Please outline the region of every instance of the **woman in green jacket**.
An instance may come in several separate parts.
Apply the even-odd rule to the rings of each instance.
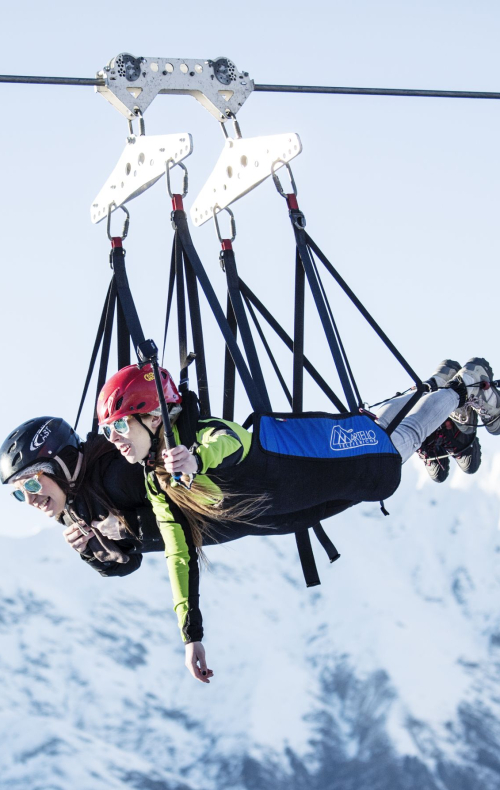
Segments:
[[[102,387],[96,411],[104,433],[130,464],[143,463],[146,474],[146,487],[164,542],[175,610],[186,650],[186,665],[196,679],[206,683],[214,673],[206,666],[199,598],[198,557],[204,546],[233,540],[246,535],[283,534],[305,529],[362,501],[380,501],[392,495],[400,483],[401,466],[450,415],[459,420],[466,410],[475,409],[491,433],[495,433],[500,420],[500,393],[491,382],[494,374],[485,359],[473,358],[457,373],[444,361],[428,381],[430,392],[422,398],[389,437],[385,430],[409,396],[393,399],[375,415],[360,414],[332,415],[318,413],[257,415],[252,433],[233,422],[212,418],[194,420],[167,370],[159,369],[177,447],[166,450],[162,420],[152,367],[131,365],[119,371]]]

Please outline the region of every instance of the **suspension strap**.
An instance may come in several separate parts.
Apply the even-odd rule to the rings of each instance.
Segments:
[[[246,300],[253,305],[286,346],[289,350],[293,352],[294,342],[269,311],[245,283],[239,278],[240,289]],[[304,367],[311,377],[340,413],[344,413],[348,410],[305,355],[304,358]]]
[[[227,345],[225,349],[224,374],[223,405],[223,419],[230,421],[234,421],[235,392],[236,376],[236,369],[234,361]],[[236,341],[237,341],[237,332],[238,326],[236,318],[229,293],[228,292],[227,297],[226,315],[228,323]]]
[[[176,270],[176,260],[175,256],[176,252],[175,239],[172,248],[171,261],[169,277],[169,281],[167,303],[165,325],[164,332],[162,356],[162,366],[164,366],[165,353],[169,323],[173,296],[173,292],[175,284]]]
[[[125,314],[120,300],[117,300],[117,332],[118,370],[129,365],[131,361],[130,352],[130,336],[127,325]]]
[[[234,361],[253,410],[259,413],[266,411],[266,405],[253,379],[232,331],[228,321],[219,303],[214,290],[196,251],[192,242],[185,212],[180,210],[175,210],[172,215],[174,227],[176,228],[183,250],[185,259],[193,271],[202,288],[228,348]]]
[[[194,346],[194,355],[198,385],[198,392],[200,404],[201,417],[207,417],[211,415],[208,380],[202,323],[200,304],[197,281],[195,273],[183,253],[183,259],[189,306],[192,334]]]
[[[363,405],[361,401],[357,401],[347,367],[345,363],[345,359],[334,328],[331,323],[326,302],[323,295],[314,266],[311,254],[305,240],[305,230],[300,224],[303,220],[302,212],[293,210],[289,212],[293,227],[297,248],[308,282],[326,337],[341,383],[350,411],[354,412]]]
[[[93,373],[99,350],[104,333],[108,311],[109,311],[114,287],[114,279],[112,279],[109,285],[100,320],[88,370],[81,399],[79,406],[77,415],[74,426],[76,432],[79,421],[90,383]],[[114,301],[115,296],[112,297]]]
[[[415,383],[416,387],[416,391],[413,397],[409,400],[392,421],[385,431],[390,435],[413,407],[425,391],[425,388],[420,378],[367,310],[334,267],[307,233],[305,235],[307,245],[315,254],[368,323]]]
[[[248,298],[244,296],[246,308],[255,326],[273,368],[289,404],[292,408],[292,396],[289,390],[275,358],[272,352],[266,337],[251,303]]]
[[[120,242],[112,245],[110,256],[110,264],[114,273],[119,299],[128,330],[134,346],[136,349],[145,339],[134,302],[132,296],[125,267],[125,252],[121,243],[121,239],[113,239],[113,242]]]
[[[109,308],[107,312],[102,342],[101,356],[98,374],[96,392],[94,414],[92,428],[92,433],[97,435],[98,429],[98,421],[96,407],[99,394],[106,381],[112,336],[113,324],[117,295],[116,281],[113,275],[111,294],[109,304]]]
[[[100,321],[85,385],[76,421],[75,428],[79,420],[95,365],[99,348],[102,341],[102,347],[95,404],[106,379],[110,350],[115,306],[118,302],[118,359],[120,367],[130,362],[130,337],[135,345],[140,366],[148,362],[152,364],[158,396],[164,424],[165,442],[168,450],[176,445],[171,427],[158,366],[158,349],[152,340],[145,340],[126,274],[125,263],[125,253],[122,243],[128,232],[129,213],[124,209],[126,216],[122,237],[112,237],[110,231],[111,207],[108,208],[108,236],[111,242],[110,263],[113,273]],[[92,432],[97,434],[98,426],[96,409],[94,409]]]
[[[250,327],[239,287],[239,281],[234,253],[231,242],[223,239],[220,257],[222,267],[226,274],[227,286],[233,312],[238,326],[253,380],[258,388],[265,411],[272,411],[271,405]]]
[[[294,412],[301,412],[303,409],[303,382],[304,360],[304,339],[305,317],[305,280],[304,269],[297,249],[296,254],[295,289],[294,322],[293,363],[293,385],[292,408]]]

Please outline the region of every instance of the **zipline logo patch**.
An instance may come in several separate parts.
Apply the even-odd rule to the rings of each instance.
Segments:
[[[330,443],[331,449],[338,452],[349,450],[366,446],[372,446],[379,443],[374,430],[363,430],[354,432],[353,428],[345,430],[339,425],[335,425],[332,431]]]
[[[37,449],[43,445],[52,431],[47,427],[52,420],[49,420],[38,430],[31,441],[30,450],[33,451]]]

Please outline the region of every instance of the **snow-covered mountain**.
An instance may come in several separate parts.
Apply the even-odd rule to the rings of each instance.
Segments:
[[[363,505],[326,523],[343,557],[331,567],[319,546],[315,547],[322,586],[305,589],[293,537],[252,538],[207,550],[212,568],[202,576],[202,598],[208,662],[216,674],[210,686],[195,682],[183,666],[183,650],[174,617],[162,554],[145,557],[141,570],[125,579],[103,579],[82,563],[61,538],[58,527],[24,540],[1,538],[0,617],[0,789],[5,790],[378,790],[497,790],[500,786],[500,499],[500,455],[487,457],[480,472],[470,479],[457,470],[449,484],[434,485],[416,463],[406,465],[402,487],[386,504],[392,516],[385,519],[376,505]]]

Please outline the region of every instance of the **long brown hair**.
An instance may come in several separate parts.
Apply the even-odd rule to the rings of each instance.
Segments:
[[[89,433],[86,440],[82,445],[80,451],[83,455],[82,465],[77,479],[72,486],[65,476],[57,471],[46,475],[57,484],[66,495],[67,499],[71,497],[81,497],[88,512],[92,513],[95,508],[95,500],[109,513],[116,516],[130,533],[133,534],[123,514],[117,510],[114,504],[109,497],[104,487],[101,476],[93,476],[92,472],[97,461],[106,454],[113,453],[119,456],[119,451],[102,435]],[[78,457],[78,449],[67,447],[60,455],[70,470],[76,468]]]
[[[214,489],[206,486],[197,477],[193,480],[189,490],[180,484],[172,485],[172,475],[166,471],[162,455],[165,446],[163,424],[160,430],[160,439],[155,461],[154,473],[162,490],[172,502],[180,508],[190,527],[194,544],[202,555],[203,535],[209,535],[217,543],[217,523],[228,522],[254,524],[256,517],[265,512],[267,499],[266,494],[249,495],[243,498],[240,492],[229,491],[218,482],[217,486],[219,491],[214,497]]]

